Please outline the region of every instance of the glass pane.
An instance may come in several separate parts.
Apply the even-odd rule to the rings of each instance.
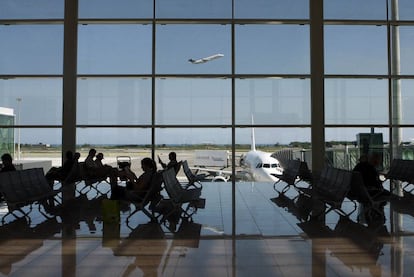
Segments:
[[[310,128],[262,128],[256,127],[254,128],[242,128],[236,129],[236,159],[235,164],[237,165],[236,169],[240,178],[246,180],[250,181],[270,183],[271,188],[277,180],[276,175],[281,174],[283,165],[282,156],[279,152],[282,150],[290,150],[292,154],[291,158],[300,159],[304,158],[301,153],[310,147]],[[242,172],[244,172],[244,179],[242,173]]]
[[[200,25],[157,25],[156,65],[156,71],[160,74],[179,74],[183,73],[192,74],[227,74],[231,72],[231,42],[230,25]],[[201,61],[190,62],[189,59],[197,60],[215,55],[222,54],[223,56],[205,62]]]
[[[116,25],[103,24],[99,25],[89,25],[79,25],[78,74],[147,74],[151,73],[152,33],[152,29],[151,25],[124,24]]]
[[[377,152],[382,156],[383,166],[389,163],[389,151],[388,147],[389,135],[388,129],[384,128],[325,128],[326,152],[326,157],[331,164],[335,167],[352,170],[358,162],[361,155],[368,153]]]
[[[373,0],[347,0],[345,1],[341,0],[324,0],[324,17],[327,19],[348,19],[377,20],[386,20],[386,7],[387,3],[385,1]]]
[[[156,124],[231,124],[231,81],[228,79],[156,79]]]
[[[325,26],[325,72],[328,74],[387,74],[387,31],[385,26]]]
[[[232,14],[232,0],[211,0],[207,1],[203,0],[156,0],[156,17],[159,18],[231,18]]]
[[[389,5],[390,7],[389,11],[390,11],[391,14],[392,8],[391,2],[394,2],[398,4],[397,5],[399,13],[398,18],[399,16],[399,20],[414,20],[414,1],[410,0],[387,0],[390,1]]]
[[[10,153],[12,156],[14,161],[21,160],[26,160],[25,165],[26,168],[30,168],[34,166],[43,167],[45,172],[52,166],[60,166],[61,162],[61,129],[59,128],[51,129],[53,128],[0,128],[0,137],[1,141],[0,152],[0,156],[4,153]],[[36,161],[42,161],[41,165],[32,164],[30,163]],[[20,149],[20,153],[18,153],[19,147]],[[1,113],[1,107],[0,109],[0,115]]]
[[[252,118],[253,117],[254,124],[310,124],[310,82],[306,79],[238,79],[236,82],[236,124],[251,124]]]
[[[17,116],[16,123],[20,125],[60,125],[62,122],[62,79],[58,78],[41,78],[37,79],[23,78],[18,78],[14,79],[0,79],[0,107],[11,108]]]
[[[63,25],[0,25],[0,54],[0,74],[62,74],[63,64]]]
[[[413,148],[414,140],[414,128],[400,128],[399,130],[401,135],[401,139],[402,143],[400,144],[401,156],[404,159],[414,160],[414,146]],[[396,130],[398,130],[397,127]]]
[[[79,0],[79,19],[88,18],[153,18],[153,0],[142,0],[138,1],[134,0]]]
[[[188,145],[174,145],[160,144],[156,143],[155,159],[158,164],[157,165],[158,169],[163,169],[161,162],[166,166],[170,161],[169,157],[171,152],[176,152],[176,161],[186,161],[193,166],[194,155],[194,151],[195,151],[192,147],[188,147]],[[180,167],[180,169],[177,176],[184,178],[186,177]],[[168,130],[170,131],[163,132],[163,136],[167,133],[172,130]],[[157,135],[159,130],[156,130]],[[182,132],[186,130],[181,129]]]
[[[213,166],[210,162],[213,157],[223,158],[222,154],[231,156],[229,151],[231,151],[231,128],[164,128],[155,130],[156,146],[155,152],[157,163],[159,155],[164,164],[169,161],[168,154],[172,151],[176,152],[178,161],[186,160],[191,169],[195,166],[199,167],[205,165],[207,169],[220,169],[220,167]],[[203,187],[201,197],[206,199],[205,210],[197,212],[194,216],[194,221],[206,227],[201,229],[201,235],[214,235],[231,234],[232,228],[231,223],[232,187],[230,182],[211,182],[212,179],[218,180],[219,178],[215,176],[207,176],[203,183]],[[182,169],[178,172],[177,177],[181,183],[188,183],[187,179]],[[231,169],[231,167],[224,170],[223,176],[229,177],[228,173]],[[200,170],[197,174],[209,175],[207,170]],[[162,165],[158,164],[160,170]],[[226,211],[222,214],[222,209]]]
[[[161,146],[186,146],[190,148],[194,149],[193,146],[197,145],[201,146],[206,147],[231,146],[231,132],[229,128],[162,128],[160,129],[156,129],[156,145]]]
[[[394,88],[400,86],[400,91],[401,93],[399,98],[402,100],[398,101],[398,98],[393,98],[395,99],[396,109],[400,109],[401,119],[397,120],[393,123],[408,124],[414,124],[414,110],[411,103],[414,103],[414,80],[394,80]],[[398,119],[398,113],[394,108],[394,118]],[[406,139],[414,139],[414,135]],[[398,92],[396,95],[398,96]]]
[[[310,128],[275,128],[255,127],[253,131],[254,131],[255,142],[256,149],[268,152],[273,152],[281,148],[288,147],[294,147],[309,148],[311,139],[310,138]],[[252,144],[252,128],[240,128],[236,130],[236,141],[237,147],[241,147],[245,149],[250,149]]]
[[[388,84],[387,80],[369,79],[326,79],[325,84],[325,122],[328,124],[388,124]]]
[[[37,1],[29,0],[2,0],[0,3],[0,19],[63,19],[64,15],[64,0],[35,0]]]
[[[129,78],[88,78],[78,80],[77,115],[77,124],[117,124],[121,125],[136,124],[151,124],[151,100],[152,96],[151,89],[151,79]]]
[[[396,65],[402,75],[414,75],[414,54],[413,50],[414,38],[414,26],[400,26],[392,30],[399,31],[399,35],[400,41],[399,40],[400,50],[400,58],[396,61],[398,61]],[[398,64],[399,61],[399,66]]]
[[[138,148],[150,148],[151,142],[151,129],[141,128],[77,128],[77,148],[81,149],[86,148],[105,148],[109,149],[113,148],[117,148],[117,155],[125,154],[135,152],[133,149]]]
[[[236,47],[235,51],[236,57],[236,73],[243,74],[270,74],[274,73],[287,74],[306,74],[310,72],[309,26],[295,25],[236,25],[236,37],[235,41]]]
[[[51,146],[57,146],[61,145],[61,128],[21,128],[20,130],[22,149],[22,157],[28,157],[25,153],[36,152],[36,149],[47,148]],[[34,153],[31,155],[35,155]]]
[[[101,151],[104,155],[104,163],[117,168],[117,161],[120,156],[131,159],[131,170],[135,172],[138,176],[142,173],[140,161],[145,157],[151,157],[151,129],[135,128],[77,128],[77,151],[81,153],[80,161],[83,161],[86,157],[90,148],[95,148],[99,154]]]
[[[15,144],[15,128],[0,128],[0,155],[2,155],[6,153],[14,154]],[[0,107],[0,125],[6,126],[10,126],[14,125],[15,120],[15,116],[12,110]]]
[[[278,0],[235,0],[235,18],[247,18],[284,19],[305,19],[309,18],[309,0],[286,0],[282,1]]]

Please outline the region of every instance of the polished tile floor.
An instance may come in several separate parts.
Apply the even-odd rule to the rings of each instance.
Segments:
[[[357,223],[358,209],[347,218],[330,211],[324,222],[307,221],[309,214],[309,199],[300,196],[292,189],[280,196],[274,189],[272,184],[243,182],[236,184],[236,209],[235,230],[232,225],[232,183],[204,183],[202,197],[206,199],[206,206],[193,216],[193,222],[178,224],[175,230],[153,223],[141,212],[134,214],[127,225],[125,221],[134,208],[121,204],[121,225],[102,221],[101,202],[105,195],[97,194],[96,190],[88,188],[82,190],[83,184],[78,185],[74,200],[68,201],[65,208],[58,216],[47,219],[34,207],[30,214],[30,220],[24,218],[16,219],[8,215],[0,227],[0,276],[198,276],[399,276],[413,276],[414,269],[414,196],[408,195],[399,201],[387,204],[384,208],[385,221],[377,220],[373,222]],[[8,210],[4,203],[0,203],[0,217]],[[105,193],[109,188],[107,184],[99,184],[98,189]],[[352,204],[346,201],[343,209],[352,211]]]

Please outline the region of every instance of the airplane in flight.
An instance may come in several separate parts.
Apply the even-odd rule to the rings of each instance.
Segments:
[[[256,149],[255,142],[254,130],[252,127],[251,141],[251,150],[241,156],[240,161],[241,170],[236,170],[236,179],[244,179],[249,181],[268,182],[275,182],[279,180],[277,177],[283,174],[283,169],[278,160],[271,156],[272,153],[260,151]],[[231,180],[232,172],[228,170],[199,167],[192,167],[191,170],[196,170],[196,175],[199,172],[206,172],[208,176],[213,176],[211,181],[221,181],[225,182]]]
[[[188,61],[193,64],[198,64],[205,63],[212,60],[223,57],[225,55],[221,54],[214,54],[216,55],[212,55],[204,58],[196,59],[189,59]]]

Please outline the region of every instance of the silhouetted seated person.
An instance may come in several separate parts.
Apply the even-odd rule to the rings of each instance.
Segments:
[[[105,179],[109,176],[111,185],[116,185],[117,181],[117,169],[112,167],[108,165],[104,165],[102,164],[103,154],[99,153],[100,155],[98,159],[98,161],[96,161],[95,156],[97,151],[94,148],[90,149],[88,155],[85,160],[84,163],[84,167],[86,175],[85,177],[88,179]]]
[[[79,152],[75,152],[73,155],[72,163],[72,167],[67,175],[65,179],[62,180],[62,184],[69,184],[82,180],[80,172],[80,167],[79,160],[81,155]]]
[[[174,168],[174,169],[177,174],[180,168],[180,165],[178,161],[177,162],[177,157],[175,152],[170,152],[169,155],[169,160],[168,164],[164,163],[158,155],[158,160],[164,170],[165,169]]]
[[[96,171],[97,171],[96,168],[95,157],[97,152],[96,149],[93,148],[89,150],[88,155],[85,159],[84,162],[84,166],[87,175],[94,176],[98,175]]]
[[[126,166],[123,170],[118,172],[118,177],[126,178],[126,187],[122,187],[117,185],[111,187],[112,192],[111,197],[113,199],[120,199],[139,200],[143,198],[150,187],[152,179],[157,170],[155,161],[152,159],[147,157],[141,160],[141,167],[144,173],[137,177],[135,173],[131,171],[129,166]]]
[[[361,156],[359,163],[355,166],[353,170],[361,173],[364,184],[366,187],[369,194],[373,197],[386,197],[391,196],[391,193],[387,190],[383,188],[382,183],[379,177],[379,172],[378,174],[377,168],[380,164],[381,159],[380,155],[376,153],[371,154],[365,157],[365,155]]]
[[[104,157],[103,153],[100,153],[96,154],[96,157],[94,163],[95,161],[96,167],[100,168],[105,167],[105,166],[102,161],[104,158]]]
[[[45,176],[50,186],[53,186],[55,180],[60,181],[61,181],[65,180],[71,171],[75,162],[74,155],[72,151],[67,151],[65,156],[65,160],[62,166],[63,167],[53,167],[47,172]]]
[[[14,165],[13,166],[12,156],[8,153],[6,153],[1,156],[2,163],[2,167],[0,171],[0,172],[4,172],[15,171],[16,169]]]
[[[1,156],[2,164],[2,166],[0,170],[0,173],[3,172],[15,171],[16,169],[14,165],[13,166],[13,161],[12,156],[8,153],[6,153]],[[0,191],[0,200],[4,199],[3,198],[3,196]]]

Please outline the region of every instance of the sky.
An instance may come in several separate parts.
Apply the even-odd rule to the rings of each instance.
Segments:
[[[126,24],[78,25],[78,74],[138,74],[144,77],[130,78],[80,78],[78,84],[78,97],[77,121],[79,125],[147,125],[151,123],[151,79],[144,76],[152,74],[152,24]],[[156,26],[155,74],[216,74],[225,76],[231,74],[231,24],[161,24]],[[235,74],[294,74],[308,76],[310,72],[309,25],[293,24],[280,25],[238,24],[235,28]],[[168,125],[181,124],[198,124],[231,125],[231,78],[157,78],[155,82],[155,123]],[[235,124],[250,124],[252,115],[256,124],[282,124],[297,125],[310,124],[310,79],[299,78],[236,79]],[[61,75],[63,66],[63,25],[18,25],[0,25],[0,53],[8,53],[0,56],[0,75]],[[387,26],[352,25],[348,26],[330,25],[325,27],[325,73],[333,75],[343,74],[356,75],[387,75]],[[327,78],[325,84],[325,120],[327,124],[388,124],[388,79],[357,79]],[[62,121],[62,80],[58,78],[37,79],[33,78],[4,79],[0,80],[0,107],[13,108],[20,117],[15,118],[23,125],[60,125]],[[308,13],[308,0],[235,0],[235,19],[270,18],[307,20]],[[158,0],[155,12],[158,18],[231,18],[231,0]],[[152,0],[79,0],[79,18],[152,18]],[[386,20],[385,0],[325,0],[325,19],[361,19]],[[0,2],[0,19],[63,18],[63,0],[35,0],[5,0]],[[151,129],[78,128],[78,143],[105,144],[151,144]],[[231,144],[231,129],[163,128],[156,130],[156,142],[169,144],[192,143]],[[310,128],[258,128],[256,133],[258,144],[287,143],[293,141],[310,141]],[[414,26],[404,26],[399,28],[400,36],[401,74],[414,76]],[[22,143],[43,143],[58,144],[61,140],[60,129],[30,129],[21,130]],[[414,80],[401,80],[403,124],[413,124],[414,110],[408,105],[414,101]],[[369,128],[331,128],[326,131],[326,139],[354,140],[357,132],[369,132]],[[400,0],[400,20],[414,20],[414,1]],[[222,52],[225,57],[203,64],[195,65],[188,62],[188,58],[199,58]],[[250,143],[250,130],[245,128],[236,130],[236,143]],[[414,138],[414,132],[408,128],[403,131],[404,141]],[[387,138],[387,130],[381,130]]]

